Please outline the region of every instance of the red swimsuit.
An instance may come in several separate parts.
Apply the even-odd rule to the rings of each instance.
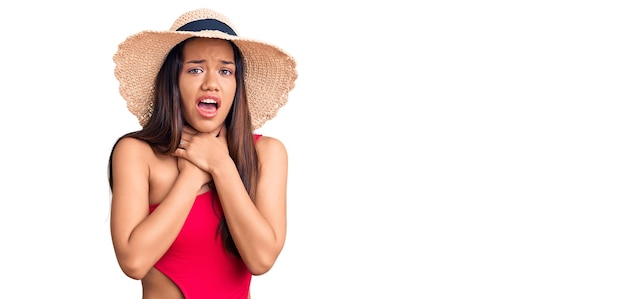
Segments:
[[[221,206],[215,190],[211,190],[205,193],[198,195],[181,231],[169,249],[155,265],[154,267],[167,276],[178,286],[186,299],[222,298],[243,299],[248,298],[251,274],[242,260],[235,257],[226,252],[222,245],[222,238],[217,232],[218,224],[222,214]],[[150,212],[156,209],[157,205],[150,206]]]
[[[230,299],[247,299],[251,280],[251,273],[241,259],[235,257],[224,250],[222,243],[222,239],[217,229],[222,213],[221,205],[216,191],[213,189],[205,193],[198,195],[179,234],[169,249],[154,266],[158,270],[171,279],[179,288],[186,299],[205,299],[209,298]],[[158,204],[150,206],[150,214],[156,209]],[[261,136],[255,133],[255,142]]]

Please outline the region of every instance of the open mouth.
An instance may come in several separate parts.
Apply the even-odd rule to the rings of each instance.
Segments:
[[[198,107],[202,110],[210,113],[213,112],[217,111],[218,107],[219,109],[217,101],[210,99],[206,99],[204,100],[203,100],[198,103]]]

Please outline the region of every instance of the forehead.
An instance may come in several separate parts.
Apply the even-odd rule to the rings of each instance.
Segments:
[[[183,56],[192,55],[215,55],[226,56],[232,59],[234,56],[234,52],[232,47],[229,41],[221,39],[209,38],[195,38],[186,42],[183,49]]]

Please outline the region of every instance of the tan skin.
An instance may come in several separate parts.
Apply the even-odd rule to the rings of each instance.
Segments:
[[[236,87],[234,54],[229,42],[217,39],[196,39],[187,43],[183,50],[183,66],[179,82],[185,119],[191,125],[182,132],[183,145],[172,155],[157,154],[145,142],[131,138],[125,138],[119,142],[113,154],[114,187],[112,191],[111,228],[113,244],[118,261],[125,275],[142,281],[143,299],[161,299],[184,298],[177,286],[153,266],[167,250],[181,229],[197,195],[209,191],[208,182],[214,182],[231,233],[243,260],[253,275],[262,275],[272,267],[284,245],[286,233],[286,204],[287,154],[284,145],[275,138],[263,136],[256,143],[259,161],[259,177],[255,202],[251,200],[228,153],[224,121],[233,102]],[[199,109],[198,99],[209,94],[220,102],[218,113],[209,117]],[[149,214],[150,204],[160,204],[153,213]]]

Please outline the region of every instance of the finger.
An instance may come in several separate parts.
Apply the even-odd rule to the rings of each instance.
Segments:
[[[178,146],[180,147],[184,145],[184,144],[189,142],[191,136],[184,132],[183,132],[180,137],[180,140]]]
[[[171,155],[177,157],[184,157],[186,156],[186,152],[183,148],[179,148],[177,149],[173,152],[172,153]]]

